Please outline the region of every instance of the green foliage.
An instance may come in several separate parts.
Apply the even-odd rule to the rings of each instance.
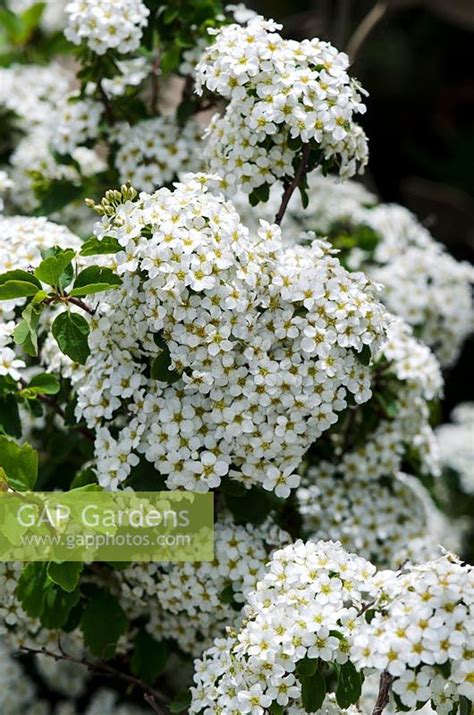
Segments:
[[[148,684],[153,684],[158,676],[163,672],[167,662],[169,653],[168,648],[165,642],[155,640],[147,631],[142,629],[138,633],[134,641],[134,649],[131,661],[131,669],[132,673]]]
[[[325,679],[318,670],[308,677],[300,677],[301,687],[301,695],[303,707],[307,713],[314,713],[320,709],[324,701],[326,694],[326,686]]]
[[[73,271],[71,271],[71,264],[76,254],[74,250],[70,249],[63,249],[55,247],[45,252],[43,260],[35,270],[35,276],[44,283],[53,287],[58,287],[63,289],[71,282],[73,275]]]
[[[108,254],[113,254],[123,250],[116,238],[106,236],[102,239],[98,239],[94,236],[92,236],[83,243],[80,253],[81,256],[88,256]]]
[[[0,436],[0,465],[4,471],[10,487],[18,491],[28,491],[33,489],[35,485],[38,473],[38,453],[27,443],[20,445],[4,436]]]
[[[55,375],[46,373],[39,373],[32,378],[28,384],[21,392],[22,395],[28,398],[33,398],[40,394],[50,395],[54,395],[58,393],[60,389],[60,384],[58,379]]]
[[[91,266],[81,271],[74,282],[73,287],[69,294],[71,297],[82,297],[112,289],[121,285],[122,281],[120,277],[115,274],[110,268],[94,266]]]
[[[178,371],[170,369],[171,365],[171,358],[169,350],[167,346],[165,346],[160,354],[152,361],[150,374],[152,379],[154,379],[171,384],[175,382],[181,378],[181,375]]]
[[[16,396],[11,393],[2,394],[0,391],[0,431],[7,435],[18,438],[21,437],[22,431],[18,402]],[[1,455],[0,457],[0,465],[1,463]]]
[[[41,285],[36,277],[24,270],[16,269],[7,272],[0,275],[0,300],[9,300],[21,297],[29,297],[34,295],[41,289]]]
[[[88,337],[90,330],[87,320],[80,314],[67,311],[57,316],[52,325],[52,333],[56,340],[61,351],[65,354],[69,356],[72,360],[81,364],[85,363],[90,353],[88,342]]]
[[[246,489],[239,484],[240,490],[236,490],[232,486],[228,489],[226,484],[223,488],[226,505],[232,514],[235,522],[239,524],[250,523],[254,525],[259,525],[263,523],[267,517],[269,513],[279,502],[278,498],[271,493],[257,487]]]
[[[336,692],[336,698],[337,702],[341,708],[346,709],[351,705],[355,704],[359,699],[361,694],[363,679],[362,674],[357,671],[351,661],[348,661],[338,668],[338,680]]]
[[[78,603],[80,598],[80,593],[77,588],[69,592],[64,590],[52,581],[48,575],[48,563],[30,563],[24,569],[20,577],[16,591],[17,596],[27,614],[33,618],[39,618],[40,622],[47,628],[61,628],[67,621],[71,611]]]
[[[312,659],[308,657],[305,657],[297,663],[296,668],[296,672],[299,678],[303,678],[312,676],[317,671],[319,662],[318,659]]]
[[[80,562],[49,562],[47,569],[47,574],[50,580],[59,586],[66,592],[71,593],[75,591],[78,586],[80,576],[83,570],[84,564]]]
[[[128,620],[124,611],[115,597],[103,590],[94,588],[90,599],[84,609],[80,624],[85,644],[94,656],[106,659],[112,658],[115,652],[117,643],[120,637],[126,633],[128,626]]]
[[[16,344],[22,346],[23,350],[30,356],[37,356],[38,352],[38,341],[37,332],[39,320],[41,313],[41,309],[35,306],[33,301],[26,306],[22,313],[22,319],[17,325],[13,334],[14,340]]]

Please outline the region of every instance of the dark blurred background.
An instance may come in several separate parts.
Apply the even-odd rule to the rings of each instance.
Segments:
[[[317,36],[332,42],[340,49],[352,50],[353,73],[370,93],[367,99],[368,111],[361,121],[370,139],[370,164],[364,180],[384,201],[401,203],[416,213],[436,238],[444,243],[456,258],[474,261],[474,0],[388,0],[376,3],[372,0],[249,0],[246,4],[265,15],[283,23],[285,36],[300,39]],[[474,338],[466,343],[460,361],[446,376],[445,419],[458,402],[474,399],[474,381],[471,374],[474,361]]]

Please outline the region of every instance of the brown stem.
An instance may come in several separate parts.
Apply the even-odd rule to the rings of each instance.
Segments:
[[[286,211],[289,202],[293,194],[307,170],[307,166],[311,149],[309,143],[305,143],[301,161],[296,171],[293,179],[286,187],[283,195],[281,204],[274,221],[278,225],[280,225]]]
[[[393,681],[393,676],[389,673],[387,671],[383,671],[380,676],[379,689],[378,696],[373,710],[371,715],[381,715],[381,714],[387,705],[389,701],[390,692]]]
[[[38,394],[37,393],[36,397],[39,401],[43,403],[49,407],[59,416],[64,420],[65,420],[66,415],[64,410],[54,397],[48,395]],[[94,442],[94,436],[88,429],[84,427],[79,426],[76,428],[87,440]],[[27,381],[20,377],[20,383],[23,388],[27,388],[28,386]]]
[[[166,712],[158,706],[157,702],[165,704],[170,701],[165,695],[148,685],[140,679],[134,676],[123,672],[115,668],[104,661],[90,661],[85,658],[74,657],[66,653],[63,649],[60,643],[58,643],[60,653],[56,653],[43,647],[37,649],[26,646],[20,646],[20,651],[28,654],[37,655],[43,655],[52,658],[56,661],[65,661],[86,667],[89,671],[111,675],[120,679],[142,690],[146,701],[155,711],[161,714]]]
[[[79,298],[67,296],[67,300],[68,302],[73,304],[80,308],[92,316],[96,315],[95,314],[95,309],[94,309]]]
[[[347,45],[346,51],[352,61],[354,61],[361,47],[373,29],[384,16],[386,13],[388,8],[384,0],[381,0],[373,6],[371,10],[363,19],[352,35]]]
[[[101,81],[99,80],[97,83],[97,87],[105,110],[105,114],[108,122],[112,126],[115,122],[115,115],[110,99],[107,94],[105,90]]]

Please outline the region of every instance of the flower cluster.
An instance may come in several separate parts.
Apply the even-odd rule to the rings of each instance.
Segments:
[[[118,3],[114,0],[103,0],[99,3],[94,0],[71,0],[66,7],[67,23],[64,33],[67,39],[77,45],[85,42],[90,50],[100,55],[110,50],[114,50],[122,54],[130,53],[138,48],[149,13],[147,6],[142,0],[122,0]]]
[[[248,599],[245,609],[245,621],[239,631],[225,639],[218,639],[195,664],[195,686],[192,690],[191,712],[220,713],[250,713],[260,715],[275,702],[288,712],[305,712],[301,705],[301,685],[296,670],[297,664],[305,658],[342,664],[348,660],[348,651],[358,614],[364,603],[375,598],[378,590],[373,586],[374,566],[362,558],[346,553],[339,543],[330,542],[304,543],[300,541],[274,553],[264,576]]]
[[[290,541],[288,534],[269,521],[261,526],[236,525],[229,516],[216,523],[215,534],[215,557],[213,562],[191,563],[177,563],[164,568],[157,564],[134,564],[120,573],[122,606],[135,616],[145,616],[149,618],[148,629],[157,640],[172,639],[176,641],[183,652],[198,655],[212,644],[213,638],[224,636],[226,627],[236,625],[240,617],[236,608],[241,607],[262,576],[272,548],[286,544]]]
[[[434,561],[412,567],[405,572],[381,572],[374,581],[381,587],[377,611],[370,623],[362,619],[354,635],[350,657],[358,667],[387,671],[393,679],[392,690],[405,707],[416,709],[429,700],[444,706],[435,708],[440,712],[448,713],[461,696],[474,700],[474,621],[473,617],[474,587],[474,569],[459,564],[453,557],[445,556]]]
[[[208,129],[208,153],[210,168],[223,178],[223,186],[242,187],[247,193],[259,186],[294,176],[295,143],[309,145],[316,151],[318,163],[336,166],[341,176],[349,177],[367,162],[367,146],[365,134],[353,121],[353,115],[365,111],[361,98],[361,87],[347,75],[349,59],[329,44],[316,39],[299,42],[283,39],[277,32],[282,26],[257,16],[251,19],[245,27],[233,23],[220,29],[214,42],[204,54],[197,67],[197,91],[201,93],[203,86],[230,100],[222,117],[214,117]]]
[[[311,663],[342,666],[349,660],[363,672],[387,673],[393,692],[405,708],[420,709],[430,698],[439,712],[448,713],[461,697],[473,698],[473,646],[472,607],[474,590],[473,569],[461,565],[449,554],[427,564],[407,568],[400,572],[376,570],[370,562],[344,551],[340,544],[332,542],[298,542],[274,553],[265,575],[248,598],[243,625],[224,639],[217,639],[196,663],[190,711],[197,713],[250,713],[258,715],[275,706],[288,713],[304,713],[302,685],[307,674],[302,667]],[[332,695],[326,697],[322,712],[334,712]]]
[[[474,495],[474,403],[463,403],[455,408],[451,416],[452,422],[440,426],[436,431],[440,454],[440,460],[443,467],[451,469],[459,476],[460,486],[463,492],[470,495]]]
[[[372,232],[374,241],[369,250],[355,242],[346,263],[356,270],[363,270],[374,280],[384,285],[382,299],[389,309],[414,327],[419,338],[433,349],[443,365],[452,365],[458,357],[463,341],[472,330],[473,320],[472,284],[474,280],[473,266],[453,259],[407,209],[397,205],[376,204],[376,198],[356,183],[338,184],[332,179],[316,175],[310,178],[310,193],[312,200],[307,210],[301,210],[292,202],[287,233],[298,241],[301,228],[313,230],[318,234],[335,238],[336,246],[340,231],[349,243],[359,227],[368,227]]]
[[[53,138],[53,146],[59,153],[64,154],[70,153],[79,146],[90,139],[94,139],[98,136],[100,122],[103,109],[102,105],[95,101],[90,99],[80,99],[74,95],[69,95],[57,112],[55,132]]]
[[[199,147],[202,129],[196,122],[190,120],[183,126],[179,125],[174,114],[142,121],[132,126],[119,125],[112,135],[118,146],[115,161],[121,182],[129,182],[138,189],[150,192],[156,188],[168,184],[184,172],[200,169],[201,160]]]
[[[300,480],[294,472],[307,448],[337,420],[337,413],[346,406],[345,397],[348,391],[359,404],[370,398],[370,368],[362,364],[356,355],[367,346],[376,352],[384,336],[387,317],[363,274],[349,274],[331,254],[326,244],[316,241],[309,247],[283,247],[279,227],[263,224],[257,236],[250,236],[233,207],[220,196],[207,193],[205,176],[192,175],[172,192],[164,188],[152,195],[141,194],[138,200],[112,207],[96,229],[98,237],[114,237],[123,249],[114,257],[123,282],[109,303],[104,295],[91,322],[90,344],[92,353],[84,367],[74,367],[70,374],[78,396],[76,415],[96,431],[97,474],[101,485],[115,489],[127,478],[141,455],[166,477],[167,487],[205,491],[218,486],[225,474],[248,485],[257,484],[285,498]]]
[[[310,539],[337,539],[349,550],[367,558],[377,565],[395,566],[408,560],[418,563],[436,555],[438,551],[437,544],[452,547],[454,539],[451,531],[424,489],[414,477],[400,473],[375,479],[369,474],[347,470],[338,472],[335,465],[326,462],[319,466],[312,466],[305,472],[304,483],[308,485],[297,490],[299,508],[304,520],[304,529]]]

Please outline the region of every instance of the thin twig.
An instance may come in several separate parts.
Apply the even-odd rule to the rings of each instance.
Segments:
[[[352,35],[347,45],[346,51],[352,61],[354,61],[361,47],[373,29],[384,16],[386,14],[388,7],[384,0],[381,0],[375,4],[369,13],[365,16]]]
[[[137,677],[128,674],[115,668],[104,661],[92,661],[67,654],[59,643],[60,654],[42,647],[37,649],[26,646],[20,646],[20,651],[28,654],[37,655],[43,655],[51,658],[57,661],[65,661],[86,667],[89,671],[111,675],[120,679],[129,684],[139,688],[144,694],[144,698],[149,705],[152,701],[155,712],[162,713],[165,711],[157,706],[157,701],[164,704],[168,704],[169,700],[163,693],[153,688]]]
[[[373,710],[371,715],[381,715],[381,714],[387,705],[389,701],[390,692],[393,680],[393,676],[389,673],[387,671],[383,671],[380,676],[378,696]]]
[[[286,211],[289,202],[293,194],[307,170],[307,166],[311,149],[311,148],[308,142],[304,146],[302,158],[300,163],[295,173],[293,180],[287,185],[283,195],[280,207],[275,217],[275,223],[280,225]]]

